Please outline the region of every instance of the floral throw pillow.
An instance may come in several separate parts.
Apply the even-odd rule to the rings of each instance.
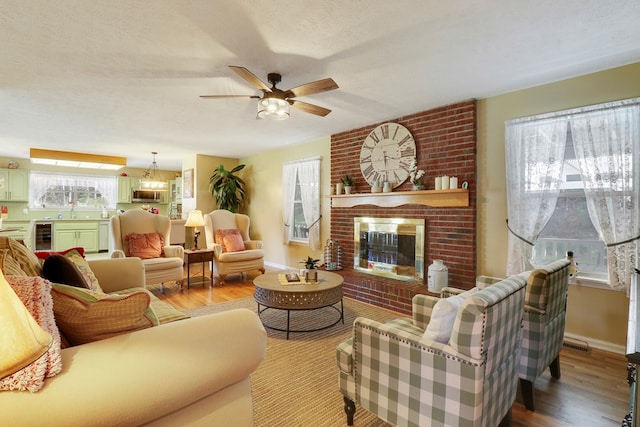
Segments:
[[[214,238],[216,243],[222,245],[223,252],[235,252],[242,251],[246,249],[239,229],[221,229],[216,231]]]
[[[157,258],[163,256],[164,238],[160,233],[147,233],[145,234],[131,233],[125,237],[125,241],[128,246],[129,252],[129,256],[137,257],[144,259]]]

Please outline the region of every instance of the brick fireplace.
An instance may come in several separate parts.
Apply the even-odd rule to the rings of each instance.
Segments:
[[[442,259],[449,270],[449,285],[461,288],[472,288],[475,281],[476,243],[476,102],[471,100],[386,121],[400,123],[411,131],[416,143],[418,168],[426,171],[427,189],[434,189],[434,177],[444,175],[457,176],[460,183],[468,181],[469,197],[469,206],[438,208],[412,204],[391,208],[363,205],[347,208],[331,207],[331,238],[339,241],[342,247],[343,259],[341,273],[344,277],[344,292],[346,296],[408,314],[411,312],[411,298],[416,294],[428,294],[426,281],[406,281],[376,276],[354,270],[354,217],[405,218],[424,218],[426,225],[425,247],[424,251],[425,269],[435,259]],[[362,143],[371,130],[381,123],[377,123],[331,136],[331,183],[339,182],[341,177],[348,174],[353,178],[357,193],[369,192],[370,188],[360,172],[359,155]],[[407,181],[393,191],[411,191],[411,184]]]

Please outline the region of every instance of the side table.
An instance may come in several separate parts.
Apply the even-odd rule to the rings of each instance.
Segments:
[[[200,249],[196,250],[186,249],[184,251],[185,257],[185,261],[187,265],[187,288],[191,287],[190,286],[191,275],[190,274],[190,265],[193,263],[202,263],[202,277],[203,283],[206,278],[205,273],[205,264],[208,262],[213,262],[214,253],[214,249]],[[213,274],[210,274],[210,286],[213,287]]]

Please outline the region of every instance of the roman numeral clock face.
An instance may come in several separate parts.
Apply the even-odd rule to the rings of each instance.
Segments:
[[[360,165],[363,176],[370,185],[386,181],[390,182],[394,188],[400,185],[408,178],[411,161],[416,158],[416,148],[414,139],[408,129],[398,123],[385,123],[375,128],[365,139],[361,149],[360,158]]]

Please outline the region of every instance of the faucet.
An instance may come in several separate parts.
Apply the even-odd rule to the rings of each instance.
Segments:
[[[71,207],[71,219],[76,219],[77,216],[76,215],[74,210],[75,208],[76,203],[75,201],[71,201],[70,203]]]

